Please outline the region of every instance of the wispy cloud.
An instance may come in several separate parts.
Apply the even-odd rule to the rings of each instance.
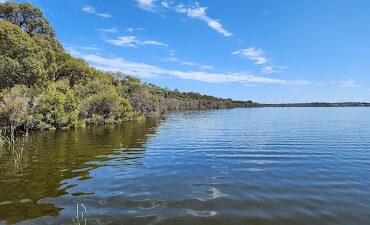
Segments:
[[[256,64],[264,64],[268,61],[265,55],[265,52],[261,49],[256,48],[254,47],[250,47],[252,48],[248,48],[239,50],[232,52],[232,55],[237,55],[255,61]]]
[[[287,70],[287,67],[277,66],[266,66],[262,68],[262,72],[265,73],[271,74],[272,73],[280,73],[284,71],[286,68]]]
[[[92,46],[83,46],[85,47],[81,47],[81,49],[86,50],[96,51],[100,50],[100,48]]]
[[[86,6],[82,8],[83,13],[84,12],[93,14],[97,12],[96,11],[95,8],[94,8],[90,6]]]
[[[182,65],[193,66],[200,67],[200,68],[208,70],[213,69],[213,67],[208,65],[204,65],[189,61],[182,60],[175,57],[173,56],[171,56],[166,59],[169,61],[176,62],[182,64]]]
[[[261,71],[266,74],[278,73],[282,73],[283,71],[287,69],[287,67],[283,66],[279,66],[273,65],[270,61],[266,56],[265,51],[261,49],[253,47],[249,47],[251,48],[240,49],[231,53],[232,55],[236,55],[240,57],[246,58],[250,60],[254,61],[255,64],[260,65],[262,66]]]
[[[109,18],[112,17],[110,14],[106,13],[97,13],[95,14],[101,17]]]
[[[98,30],[105,33],[119,33],[119,30],[118,29],[113,27],[114,28],[110,28],[100,29]]]
[[[207,8],[205,7],[201,7],[198,3],[193,7],[188,7],[182,4],[177,6],[175,9],[178,13],[186,14],[188,17],[198,19],[202,21],[207,23],[209,27],[213,29],[224,36],[232,36],[232,33],[226,30],[220,22],[208,16],[206,13]]]
[[[340,87],[351,88],[355,87],[359,87],[359,85],[354,82],[356,81],[349,79],[345,80],[341,80],[339,81]]]
[[[165,59],[168,61],[179,63],[183,65],[199,67],[199,68],[207,70],[213,69],[213,66],[207,65],[205,65],[189,61],[183,60],[180,59],[176,57],[175,52],[176,51],[170,50],[170,56]]]
[[[108,18],[112,17],[111,15],[107,13],[103,13],[97,12],[95,8],[91,6],[86,6],[81,9],[82,11],[87,13],[96,15],[104,18]]]
[[[126,29],[126,31],[130,33],[134,32],[134,28],[133,28],[130,27]]]
[[[153,11],[155,6],[154,4],[154,0],[136,0],[137,3],[139,7],[147,11]]]
[[[142,45],[154,45],[167,47],[168,45],[164,43],[158,41],[152,40],[139,40],[137,37],[133,36],[121,36],[114,39],[109,39],[105,41],[107,42],[114,45],[124,47],[136,47]]]
[[[232,36],[232,33],[226,30],[221,23],[217,20],[210,17],[206,14],[207,7],[203,7],[197,2],[192,6],[188,6],[183,4],[175,5],[170,1],[166,0],[162,0],[159,4],[155,4],[155,0],[136,0],[137,3],[139,7],[147,11],[151,11],[153,12],[157,10],[154,10],[159,8],[164,9],[170,9],[180,14],[183,14],[191,18],[197,19],[202,21],[206,23],[211,28],[224,36]]]
[[[88,62],[93,66],[99,69],[107,71],[117,71],[141,77],[171,76],[183,79],[200,81],[210,83],[227,83],[258,84],[272,84],[295,85],[305,85],[310,83],[309,81],[301,80],[285,80],[253,75],[248,73],[215,73],[200,71],[188,71],[168,69],[153,65],[137,62],[130,61],[119,57],[113,58],[107,58],[92,54],[85,54],[70,48],[67,50],[74,56],[82,58]]]

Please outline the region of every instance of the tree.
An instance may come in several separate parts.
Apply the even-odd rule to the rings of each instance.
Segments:
[[[49,80],[53,80],[56,70],[56,56],[57,52],[54,51],[55,43],[47,41],[50,39],[37,35],[31,37],[14,24],[4,21],[0,21],[0,89],[7,87],[12,87],[18,84],[24,84],[29,86],[35,84],[42,84]]]
[[[16,86],[9,90],[5,90],[2,94],[3,98],[0,104],[0,117],[2,120],[2,122],[5,126],[10,128],[10,139],[13,145],[14,144],[15,136],[15,132],[17,128],[23,125],[26,121],[27,115],[27,111],[29,107],[29,103],[30,99],[27,95],[26,90],[28,89],[24,86],[20,85],[21,86]]]
[[[74,58],[69,56],[60,66],[57,71],[56,78],[56,80],[58,80],[66,78],[69,80],[71,86],[73,86],[81,80],[85,81],[89,78],[93,77],[92,73],[93,73],[91,68],[83,60]]]
[[[0,18],[6,21],[8,21],[18,26],[27,33],[32,36],[35,34],[41,34],[50,37],[55,38],[55,32],[46,19],[43,15],[42,11],[38,8],[35,7],[28,3],[18,3],[6,2],[0,4]]]
[[[0,55],[0,88],[11,87],[18,83],[24,83],[20,80],[22,80],[21,76],[22,72],[22,67],[19,62],[13,59],[6,56]]]
[[[128,100],[118,95],[118,94],[114,88],[113,89],[98,93],[94,94],[83,100],[81,107],[81,113],[84,118],[90,123],[112,123],[121,121],[125,121],[135,119],[138,115],[134,111]]]
[[[79,115],[79,100],[76,96],[75,92],[70,88],[68,80],[64,80],[66,79],[51,83],[37,97],[35,104],[36,106],[34,110],[35,112],[35,117],[38,121],[36,127],[39,129],[62,128],[77,127],[80,123],[78,115]]]
[[[10,128],[14,140],[15,129],[23,129],[26,133],[28,129],[47,129],[83,126],[85,122],[92,123],[113,123],[157,115],[168,110],[197,109],[211,109],[218,108],[255,106],[254,102],[237,102],[230,99],[223,99],[191,92],[187,93],[176,90],[172,91],[167,88],[161,88],[155,85],[143,83],[137,78],[121,73],[104,72],[93,68],[81,59],[77,59],[66,53],[60,43],[56,40],[54,31],[42,14],[41,10],[27,3],[8,3],[0,3],[0,120],[6,128]]]

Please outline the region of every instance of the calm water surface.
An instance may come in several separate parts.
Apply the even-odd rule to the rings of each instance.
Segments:
[[[87,211],[87,224],[128,224],[132,225],[177,224],[202,225],[297,225],[329,224],[336,225],[368,225],[370,220],[370,108],[260,108],[177,113],[168,114],[164,118],[113,126],[101,126],[67,131],[37,132],[22,141],[23,155],[18,158],[7,149],[0,149],[0,224],[73,224],[72,220],[76,215],[76,204],[83,203]]]

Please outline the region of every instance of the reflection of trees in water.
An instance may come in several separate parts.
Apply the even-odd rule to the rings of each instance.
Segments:
[[[112,125],[96,126],[66,131],[54,131],[36,132],[30,135],[23,147],[24,150],[15,158],[14,152],[3,150],[0,160],[0,220],[4,220],[10,223],[14,223],[47,215],[52,216],[57,216],[62,209],[56,207],[52,204],[40,203],[39,200],[46,198],[55,198],[67,194],[70,187],[63,185],[63,180],[78,177],[82,179],[88,179],[89,170],[99,167],[105,163],[95,163],[87,165],[86,163],[91,161],[98,162],[108,161],[110,157],[96,157],[112,154],[116,148],[124,149],[137,148],[142,148],[150,136],[155,134],[155,129],[158,124],[158,119],[149,119],[141,122],[126,123],[119,125]],[[141,157],[139,154],[135,154],[135,158]]]

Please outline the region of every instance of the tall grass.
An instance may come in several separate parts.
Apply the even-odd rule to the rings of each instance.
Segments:
[[[75,219],[72,219],[73,223],[76,225],[87,225],[87,212],[86,208],[83,203],[77,203],[76,208],[76,215]],[[80,204],[82,208],[80,212],[79,210],[79,206]]]

